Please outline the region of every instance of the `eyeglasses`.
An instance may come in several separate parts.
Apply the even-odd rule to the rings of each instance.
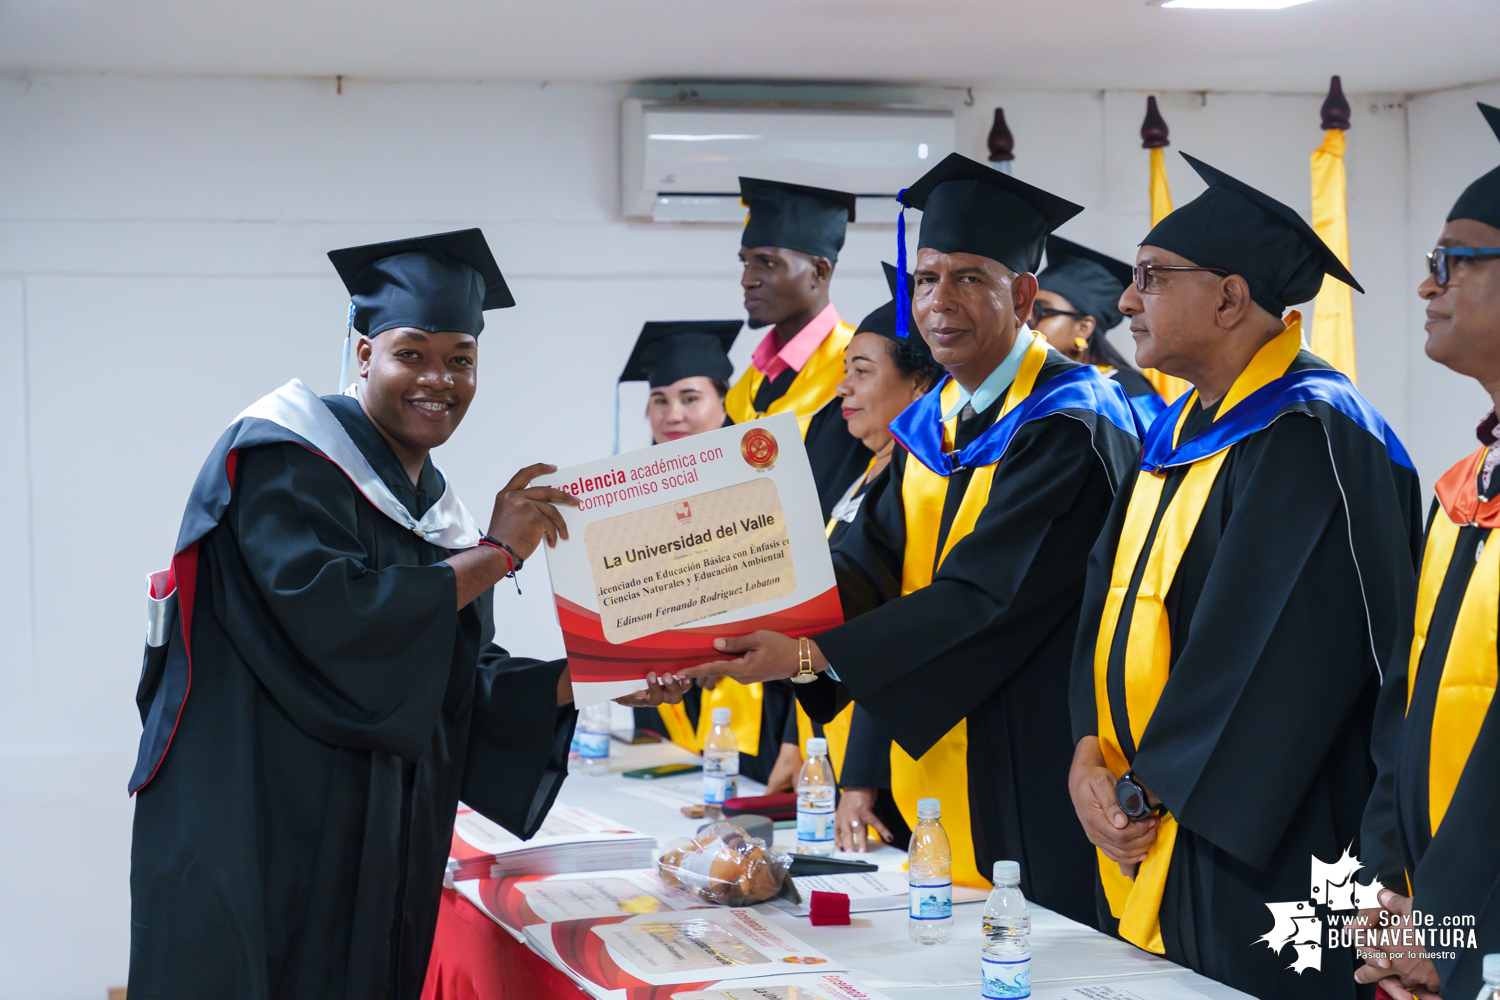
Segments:
[[[1153,293],[1160,290],[1154,276],[1159,272],[1184,272],[1201,271],[1213,273],[1223,277],[1229,276],[1230,272],[1219,268],[1192,266],[1180,266],[1153,264],[1143,264],[1132,267],[1135,287],[1142,293]]]
[[[1057,309],[1035,304],[1030,317],[1030,325],[1037,326],[1049,317],[1058,315],[1067,316],[1077,319],[1085,318],[1086,314],[1081,312]]]
[[[1428,269],[1439,287],[1446,287],[1451,277],[1450,258],[1468,259],[1500,257],[1500,248],[1453,248],[1439,247],[1426,255]]]

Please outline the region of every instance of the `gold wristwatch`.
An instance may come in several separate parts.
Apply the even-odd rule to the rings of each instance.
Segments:
[[[814,681],[818,676],[813,668],[812,651],[812,645],[810,639],[806,637],[799,637],[798,644],[798,672],[790,678],[792,683],[803,684]]]

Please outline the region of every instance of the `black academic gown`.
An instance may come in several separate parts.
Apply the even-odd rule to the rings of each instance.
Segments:
[[[1018,860],[1026,897],[1078,921],[1093,925],[1092,850],[1076,819],[1066,785],[1073,747],[1068,735],[1068,677],[1088,555],[1119,485],[1138,465],[1139,442],[1096,413],[1064,411],[1023,424],[998,463],[990,493],[973,531],[956,544],[928,586],[901,597],[905,528],[901,489],[911,455],[898,445],[887,476],[874,484],[854,523],[832,554],[846,622],[816,639],[845,690],[909,755],[919,757],[967,717],[969,798],[973,841],[980,873],[989,872],[997,859]],[[811,718],[828,720],[843,703],[838,687],[824,676],[796,692]],[[961,470],[949,478],[937,549],[940,553],[973,470]],[[965,446],[996,421],[1004,399],[958,424],[957,447]],[[1053,354],[1038,373],[1037,386],[1077,365]]]
[[[540,825],[565,775],[574,712],[556,707],[556,685],[564,663],[514,658],[493,643],[492,591],[457,611],[454,572],[440,561],[451,555],[399,526],[367,502],[335,464],[295,444],[279,443],[239,451],[232,500],[219,523],[201,540],[191,636],[192,685],[167,754],[137,796],[132,851],[132,935],[129,992],[133,1000],[319,998],[416,1000],[423,986],[458,799],[526,838]],[[416,488],[352,397],[325,399],[376,472],[418,518],[443,493],[444,481],[429,460]],[[143,718],[155,695],[149,677],[140,695]]]
[[[823,520],[827,521],[833,508],[854,481],[864,474],[873,454],[859,440],[851,435],[843,416],[841,399],[834,397],[813,416],[804,439],[804,443],[818,491]],[[787,368],[775,378],[762,380],[753,401],[754,410],[763,413],[788,390],[797,374],[796,370]]]
[[[1137,748],[1125,748],[1133,769],[1180,823],[1159,916],[1166,958],[1254,996],[1270,999],[1355,997],[1352,951],[1323,949],[1321,971],[1287,972],[1292,960],[1257,940],[1274,926],[1267,903],[1309,900],[1311,856],[1332,864],[1351,846],[1358,854],[1360,817],[1374,777],[1369,746],[1381,665],[1392,663],[1402,613],[1409,617],[1419,551],[1420,511],[1415,473],[1390,461],[1383,445],[1343,415],[1318,402],[1290,411],[1233,446],[1219,471],[1165,601],[1171,636],[1170,677]],[[1090,561],[1088,586],[1076,650],[1072,693],[1074,740],[1098,734],[1093,675],[1096,639],[1115,554],[1134,481],[1119,493]],[[1216,407],[1190,415],[1178,439],[1183,443],[1210,425]],[[1158,511],[1163,510],[1191,467],[1170,467]],[[1100,928],[1118,934],[1101,886],[1098,898]],[[1128,598],[1116,633],[1118,658],[1129,626]],[[1327,366],[1304,350],[1289,370]],[[1116,721],[1129,717],[1112,698]]]
[[[1459,611],[1474,571],[1481,542],[1496,544],[1491,529],[1470,525],[1458,528],[1458,538],[1432,616],[1408,710],[1408,663],[1404,660],[1386,676],[1380,697],[1374,750],[1381,774],[1366,808],[1362,830],[1362,861],[1379,875],[1382,884],[1403,895],[1413,893],[1413,907],[1439,918],[1471,918],[1478,948],[1430,946],[1445,999],[1470,1000],[1481,988],[1483,954],[1500,950],[1500,698],[1492,698],[1437,834],[1432,833],[1428,798],[1429,756],[1435,703]],[[1434,500],[1427,523],[1446,516]],[[1413,631],[1407,627],[1400,647],[1409,650]]]

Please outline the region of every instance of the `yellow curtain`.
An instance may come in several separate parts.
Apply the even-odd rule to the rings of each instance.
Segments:
[[[1327,129],[1322,144],[1311,156],[1312,219],[1315,232],[1348,267],[1349,255],[1344,158],[1345,135],[1342,129]],[[1353,380],[1357,379],[1352,307],[1352,288],[1337,279],[1326,275],[1314,304],[1310,350]]]
[[[1164,148],[1158,147],[1149,149],[1150,161],[1150,186],[1151,223],[1152,228],[1173,211],[1173,207],[1164,160]],[[1152,369],[1143,369],[1142,373],[1159,394],[1170,404],[1192,388],[1187,381]]]

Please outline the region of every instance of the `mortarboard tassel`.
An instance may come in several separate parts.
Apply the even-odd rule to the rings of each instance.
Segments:
[[[341,367],[338,386],[339,394],[343,393],[348,383],[350,345],[352,338],[352,323],[354,318],[355,308],[352,300],[349,305],[346,324],[346,340],[342,346]]]
[[[898,241],[897,256],[896,326],[895,330],[897,338],[906,339],[909,334],[909,320],[911,309],[911,303],[907,280],[902,280],[907,273],[904,216],[905,207],[904,198],[907,189],[901,189],[896,196],[901,207],[898,213],[897,230]]]

